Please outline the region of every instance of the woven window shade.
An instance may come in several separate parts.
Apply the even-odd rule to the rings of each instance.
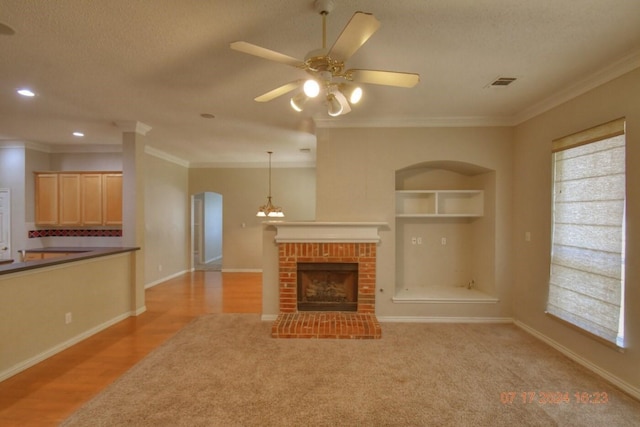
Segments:
[[[620,345],[622,333],[620,323],[624,270],[625,171],[625,153],[624,120],[613,122],[585,131],[585,135],[577,134],[555,141],[553,158],[554,174],[552,250],[548,305],[546,310],[550,313],[606,340]],[[600,128],[600,138],[594,130]]]

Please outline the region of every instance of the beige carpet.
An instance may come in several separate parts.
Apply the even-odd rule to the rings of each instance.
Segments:
[[[258,315],[224,314],[205,316],[195,320],[65,421],[64,426],[607,426],[640,426],[640,402],[634,400],[554,350],[512,325],[494,324],[382,324],[382,340],[342,340],[274,339],[270,337],[271,323],[261,322]],[[574,392],[607,392],[608,403],[577,403]],[[571,402],[539,404],[540,392],[567,392]],[[523,403],[520,392],[536,392],[534,402]],[[512,403],[502,403],[506,396],[503,392],[517,392]]]

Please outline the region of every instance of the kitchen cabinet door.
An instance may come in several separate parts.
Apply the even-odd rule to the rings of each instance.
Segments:
[[[40,173],[35,175],[35,223],[38,225],[58,225],[58,174],[52,173]]]
[[[122,225],[122,173],[109,173],[103,175],[103,217],[104,225]]]
[[[82,221],[83,225],[103,225],[103,175],[100,173],[83,173],[81,176]]]
[[[80,187],[80,174],[75,173],[69,174],[58,174],[59,180],[59,225],[68,226],[77,226],[82,225],[81,214]]]

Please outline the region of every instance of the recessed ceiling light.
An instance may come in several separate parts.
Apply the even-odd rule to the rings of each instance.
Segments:
[[[84,133],[77,131],[76,131],[72,133],[74,134],[73,135],[77,137],[83,137],[84,135]]]
[[[29,89],[27,88],[24,88],[17,90],[17,93],[23,96],[28,97],[34,97],[35,95],[35,93]]]

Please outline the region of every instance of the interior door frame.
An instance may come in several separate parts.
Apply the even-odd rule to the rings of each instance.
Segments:
[[[6,220],[5,224],[0,224],[0,231],[6,228],[6,244],[7,250],[0,251],[0,260],[5,259],[11,259],[11,220],[11,193],[10,189],[6,188],[0,188],[0,193],[6,193],[7,200],[6,213]],[[2,215],[2,221],[5,221],[5,215]],[[0,236],[0,244],[2,244],[1,239],[2,241],[3,236]]]

